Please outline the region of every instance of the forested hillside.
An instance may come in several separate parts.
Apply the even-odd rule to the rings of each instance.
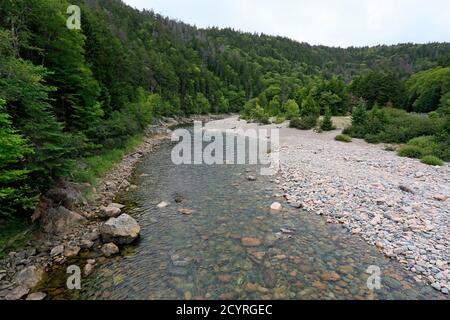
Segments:
[[[394,105],[405,110],[426,113],[448,106],[450,87],[450,43],[412,44],[347,49],[312,46],[280,37],[243,33],[229,29],[200,29],[159,15],[149,11],[140,12],[117,0],[74,0],[70,2],[81,7],[81,30],[71,30],[66,27],[68,0],[2,0],[0,7],[0,217],[18,213],[27,214],[34,207],[39,196],[58,180],[66,177],[73,178],[73,172],[79,170],[82,159],[102,154],[112,149],[124,147],[130,138],[139,134],[155,117],[209,113],[241,112],[251,117],[259,112],[262,118],[281,115],[293,118],[305,113],[348,115],[360,97],[371,106]]]

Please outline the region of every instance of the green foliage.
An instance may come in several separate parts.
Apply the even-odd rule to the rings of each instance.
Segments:
[[[45,68],[36,66],[13,55],[1,55],[0,60],[0,94],[6,101],[6,108],[15,126],[29,142],[33,148],[34,152],[28,154],[23,168],[30,171],[31,181],[35,188],[44,189],[51,181],[68,173],[70,169],[71,162],[69,159],[76,156],[77,147],[81,149],[86,147],[83,137],[78,137],[65,133],[62,124],[57,121],[52,111],[48,94],[55,90],[46,85],[44,79],[48,73]],[[12,47],[12,40],[9,33],[0,31],[0,40],[4,47]]]
[[[389,143],[406,143],[413,138],[423,136],[429,136],[439,134],[443,129],[445,118],[440,117],[435,119],[425,116],[414,114],[409,114],[403,110],[387,108],[380,108],[376,106],[365,115],[361,107],[358,112],[355,108],[352,126],[344,132],[354,137],[363,138],[372,143],[378,143],[382,142]]]
[[[0,215],[0,259],[2,259],[9,253],[15,251],[19,248],[22,248],[27,242],[31,240],[31,235],[32,227],[31,227],[28,219],[21,217],[8,216],[8,219],[3,220]]]
[[[290,121],[290,128],[295,128],[301,130],[310,130],[316,127],[317,125],[318,117],[315,115],[306,115],[300,118],[295,118]]]
[[[425,152],[424,151],[421,147],[412,145],[407,145],[399,149],[398,154],[399,156],[404,157],[414,158],[419,159],[425,156]]]
[[[350,136],[342,134],[343,135],[339,135],[335,137],[335,140],[341,142],[349,143],[352,142],[352,138]]]
[[[289,120],[294,118],[298,118],[300,115],[300,109],[296,101],[291,99],[287,101],[284,107],[286,116]]]
[[[450,161],[450,140],[448,134],[443,133],[444,136],[439,135],[431,136],[423,136],[415,138],[410,140],[406,146],[402,147],[399,151],[399,155],[406,157],[421,159],[423,157],[429,156],[433,156],[440,159],[444,159],[446,161]]]
[[[335,130],[335,126],[333,125],[331,109],[328,106],[325,111],[325,115],[323,120],[322,121],[321,126],[321,130],[324,131],[330,131]]]
[[[316,101],[313,96],[309,95],[302,101],[301,107],[300,114],[302,117],[307,116],[315,116],[317,119],[320,115],[320,107],[319,105]]]
[[[85,183],[89,183],[93,186],[97,184],[97,179],[103,177],[115,165],[122,160],[124,155],[132,150],[143,141],[141,134],[127,138],[120,148],[108,149],[97,155],[84,158],[78,160],[75,169],[72,173],[73,178],[76,182]]]
[[[241,112],[241,117],[244,119],[248,121],[254,120],[259,123],[264,124],[268,124],[270,123],[269,119],[269,115],[266,111],[262,106],[260,106],[258,98],[256,98],[248,101]]]
[[[422,163],[433,166],[441,166],[445,163],[442,160],[437,157],[430,155],[423,157],[421,160]]]
[[[358,102],[358,103],[353,111],[352,116],[352,124],[359,127],[364,126],[367,124],[368,117],[367,112],[367,106],[365,101],[361,98],[360,98]]]
[[[275,120],[274,123],[279,125],[280,124],[284,123],[286,120],[286,118],[278,116]]]
[[[267,110],[267,111],[270,116],[274,116],[278,115],[281,111],[281,105],[278,94],[272,98],[272,99],[269,103]]]
[[[238,32],[230,29],[200,29],[162,16],[151,11],[140,12],[117,0],[74,0],[69,2],[80,6],[82,10],[82,30],[69,30],[66,26],[68,0],[2,0],[0,4],[0,95],[6,102],[1,112],[3,148],[10,148],[4,152],[1,174],[5,183],[1,182],[2,197],[14,205],[0,204],[0,208],[31,207],[35,197],[49,188],[57,180],[84,174],[75,164],[87,162],[86,176],[77,178],[88,181],[105,171],[110,164],[117,160],[132,138],[141,134],[154,118],[196,114],[237,112],[247,119],[269,124],[269,117],[278,116],[277,123],[287,117],[292,119],[291,126],[306,129],[315,128],[320,115],[325,114],[324,129],[330,128],[329,115],[349,115],[353,97],[350,92],[366,99],[370,105],[395,105],[402,108],[403,83],[413,72],[429,70],[415,75],[407,83],[408,109],[423,112],[436,111],[428,117],[390,111],[376,107],[370,111],[357,105],[353,117],[352,134],[374,141],[405,142],[420,135],[435,136],[434,154],[445,160],[449,158],[450,103],[446,60],[450,53],[450,44],[405,45],[342,49],[308,45],[284,38]]]
[[[27,186],[21,183],[26,179],[29,171],[22,168],[21,163],[24,159],[26,155],[32,154],[32,150],[25,139],[21,136],[12,128],[12,124],[9,116],[4,111],[4,107],[5,101],[0,98],[0,219],[11,214],[18,210],[26,210],[33,206],[34,201],[27,196]]]
[[[403,105],[405,97],[405,89],[403,84],[393,73],[371,72],[364,76],[359,76],[355,78],[351,84],[350,89],[351,91],[356,97],[361,98],[368,102],[369,107],[372,107],[376,104],[383,106],[390,104],[399,105]]]
[[[439,106],[448,105],[448,101],[450,92],[450,67],[446,68],[439,67],[433,69],[421,72],[414,75],[407,81],[408,95],[408,104],[409,110],[417,112],[426,113],[433,111],[439,108]]]

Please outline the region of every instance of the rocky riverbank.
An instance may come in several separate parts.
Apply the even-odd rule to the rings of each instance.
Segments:
[[[298,214],[312,213],[324,216],[328,223],[340,224],[351,233],[364,239],[369,243],[376,246],[387,256],[400,262],[407,269],[414,273],[417,281],[427,283],[437,290],[447,295],[450,288],[450,166],[436,167],[427,166],[416,160],[398,157],[394,152],[385,151],[383,145],[371,145],[359,140],[347,144],[335,141],[334,137],[341,132],[335,132],[318,134],[311,131],[301,131],[287,128],[287,124],[280,125],[280,146],[281,172],[277,179],[280,189],[280,195],[288,199],[293,206],[302,208]],[[232,118],[209,123],[207,127],[225,129],[240,129],[255,128],[256,124],[249,124],[236,118]],[[260,127],[265,129],[276,128],[272,125]]]
[[[63,182],[48,192],[41,200],[33,216],[33,220],[40,226],[39,231],[35,232],[25,248],[17,252],[10,252],[8,256],[0,262],[0,299],[15,300],[23,299],[32,300],[41,300],[46,298],[46,292],[35,292],[40,283],[44,279],[46,271],[50,270],[56,265],[61,265],[81,255],[90,256],[81,271],[87,276],[93,271],[97,263],[119,253],[119,246],[132,243],[139,236],[140,228],[137,222],[130,216],[122,213],[123,205],[114,202],[115,197],[121,192],[132,190],[137,187],[130,183],[130,179],[137,164],[145,155],[156,150],[160,143],[170,138],[170,128],[189,123],[195,120],[206,122],[212,119],[217,119],[221,116],[200,116],[191,118],[162,119],[146,130],[144,141],[134,151],[129,154],[99,181],[95,188],[88,185],[83,185],[67,182]],[[83,195],[86,188],[92,188],[91,195],[87,200]]]

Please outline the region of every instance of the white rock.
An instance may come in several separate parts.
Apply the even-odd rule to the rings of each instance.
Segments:
[[[279,202],[275,202],[271,205],[270,209],[271,207],[271,211],[276,212],[280,212],[282,210],[282,206]]]
[[[170,205],[166,202],[164,201],[160,203],[156,206],[160,209],[162,209],[167,207]]]

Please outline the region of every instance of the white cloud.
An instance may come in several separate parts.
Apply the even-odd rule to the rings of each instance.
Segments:
[[[229,27],[250,32],[261,32],[274,35],[286,36],[299,41],[304,41],[313,44],[320,44],[338,46],[358,46],[382,44],[393,44],[403,42],[412,42],[423,43],[435,41],[450,41],[450,1],[446,0],[213,0],[124,0],[134,7],[151,9],[162,14],[202,27],[214,26]]]

